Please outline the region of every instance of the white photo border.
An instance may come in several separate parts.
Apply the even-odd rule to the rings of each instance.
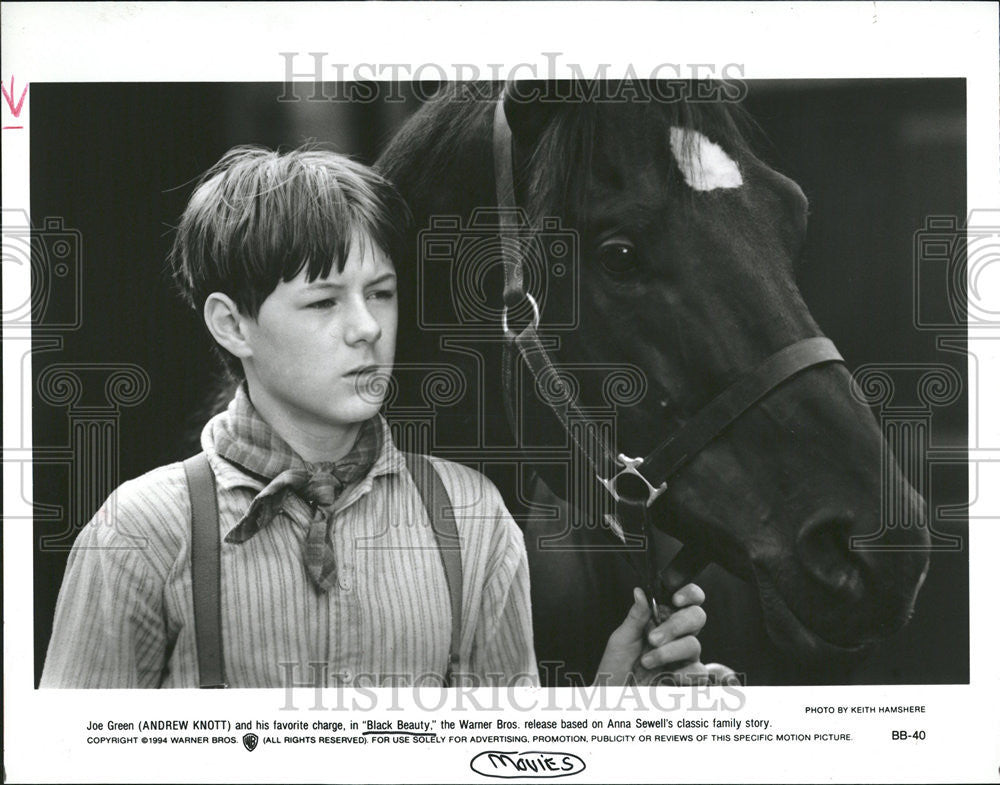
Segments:
[[[284,79],[282,52],[330,52],[350,70],[383,64],[477,64],[483,73],[506,77],[514,64],[534,65],[539,76],[571,76],[570,63],[590,73],[605,62],[608,77],[622,75],[628,63],[641,75],[668,60],[687,72],[668,76],[696,77],[698,64],[741,63],[742,79],[788,78],[957,77],[967,79],[969,209],[1000,209],[998,13],[993,3],[485,3],[257,3],[153,3],[5,4],[2,9],[2,79],[11,94],[32,82],[274,82]],[[84,726],[94,718],[289,717],[278,697],[263,706],[257,691],[101,692],[35,690],[33,686],[31,579],[32,527],[6,524],[6,517],[30,516],[31,477],[9,469],[30,439],[30,355],[20,351],[29,337],[4,333],[4,741],[6,777],[10,782],[335,781],[407,782],[482,781],[469,762],[489,745],[453,745],[380,755],[370,748],[293,746],[247,754],[242,747],[103,747],[85,744]],[[653,747],[590,746],[579,781],[997,781],[1000,777],[1000,675],[1000,627],[996,624],[1000,579],[993,557],[1000,551],[1000,461],[1000,455],[978,466],[978,493],[970,510],[970,685],[756,689],[747,694],[744,716],[787,716],[792,705],[802,728],[817,720],[801,716],[801,707],[811,703],[926,704],[926,743],[895,746],[862,730],[850,746],[780,745]],[[29,200],[30,88],[16,118],[4,107],[4,125],[24,125],[3,131],[3,202],[5,227],[9,210],[28,210]],[[1000,344],[991,332],[968,334],[982,401],[1000,387]],[[970,417],[969,443],[1000,452],[1000,409],[993,405]],[[569,690],[531,691],[519,700],[578,706]],[[294,694],[306,720],[338,718],[333,710],[315,711],[310,689]],[[422,704],[403,701],[375,716],[394,720],[420,713]],[[3,286],[3,313],[25,301],[25,292]],[[1000,310],[1000,287],[994,270],[987,284],[994,314]]]

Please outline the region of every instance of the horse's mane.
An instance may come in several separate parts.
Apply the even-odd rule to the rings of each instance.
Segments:
[[[489,129],[495,102],[502,88],[502,83],[476,83],[476,93],[470,93],[462,83],[447,83],[424,106],[394,137],[376,163],[376,168],[388,177],[404,196],[408,196],[423,216],[433,214],[443,208],[445,195],[448,203],[465,203],[471,206],[490,203],[474,197],[486,194],[477,178],[470,178],[464,188],[462,181],[454,178],[454,172],[475,172],[488,167],[492,157]],[[414,227],[422,226],[419,216],[415,216]],[[412,197],[416,194],[420,195],[419,205]]]
[[[547,121],[540,130],[529,158],[518,162],[519,200],[532,216],[557,215],[568,217],[581,214],[587,182],[594,172],[596,151],[601,140],[629,138],[640,144],[664,146],[657,158],[669,163],[668,130],[675,125],[699,131],[736,156],[749,151],[748,137],[753,128],[749,116],[733,101],[667,100],[655,97],[670,94],[668,89],[648,90],[649,82],[578,82],[561,84],[559,94],[569,98],[546,102]],[[503,88],[503,83],[448,83],[442,88],[392,141],[377,165],[413,204],[417,227],[424,225],[424,217],[438,213],[461,213],[472,207],[493,205],[491,127],[495,105]],[[626,145],[601,144],[600,155],[612,156]],[[693,82],[678,82],[676,94],[691,95]],[[609,95],[654,95],[649,99],[611,100]]]

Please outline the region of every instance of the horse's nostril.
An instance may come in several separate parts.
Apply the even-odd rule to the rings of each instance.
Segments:
[[[803,525],[798,535],[796,545],[800,562],[804,570],[828,590],[839,595],[847,601],[860,601],[864,594],[863,559],[850,549],[852,522],[849,516],[825,514],[814,515]]]

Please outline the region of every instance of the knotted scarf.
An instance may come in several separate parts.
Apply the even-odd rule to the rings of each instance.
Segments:
[[[243,519],[226,535],[225,542],[241,544],[252,538],[279,513],[288,493],[293,491],[309,505],[312,513],[305,542],[304,561],[308,573],[317,588],[324,592],[331,588],[336,578],[336,561],[330,535],[334,505],[346,487],[363,478],[372,467],[381,449],[381,428],[377,416],[364,422],[350,451],[336,462],[307,463],[260,417],[242,384],[227,411],[227,416],[212,421],[212,436],[218,454],[244,471],[268,483],[255,498]]]

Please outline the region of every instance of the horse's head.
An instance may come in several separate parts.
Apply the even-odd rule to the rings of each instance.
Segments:
[[[631,456],[645,456],[717,395],[785,346],[821,333],[798,292],[794,276],[806,229],[807,202],[798,185],[766,166],[749,151],[724,103],[685,101],[680,87],[580,83],[555,100],[539,100],[523,90],[507,91],[506,112],[513,133],[518,201],[534,216],[557,216],[580,237],[579,300],[572,300],[552,286],[542,320],[564,308],[576,307],[577,328],[562,336],[556,360],[571,366],[627,363],[643,370],[647,390],[640,402],[617,409],[617,449]],[[848,370],[836,362],[807,369],[775,388],[682,467],[652,511],[680,539],[705,543],[723,566],[756,582],[770,634],[778,644],[804,655],[845,654],[895,630],[908,619],[927,565],[923,502],[902,479],[870,410],[851,395]],[[465,98],[431,104],[390,149],[383,164],[413,207],[418,223],[434,213],[467,214],[470,207],[493,203],[489,102]],[[540,407],[527,415],[551,424]],[[582,401],[599,394],[582,386]]]

